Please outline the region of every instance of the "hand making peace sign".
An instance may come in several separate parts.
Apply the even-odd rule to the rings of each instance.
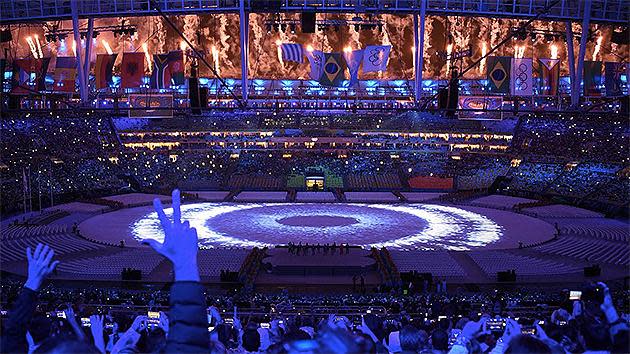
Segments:
[[[159,199],[154,199],[154,206],[164,232],[164,239],[162,243],[152,239],[145,239],[143,243],[149,244],[153,249],[171,261],[173,265],[176,281],[200,281],[197,263],[198,243],[198,236],[195,228],[191,228],[188,221],[181,222],[180,195],[180,191],[176,189],[172,193],[172,210],[173,208],[172,222],[166,215]]]

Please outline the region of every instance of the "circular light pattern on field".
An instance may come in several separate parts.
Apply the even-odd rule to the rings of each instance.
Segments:
[[[499,240],[503,232],[502,227],[483,215],[453,207],[429,204],[407,205],[363,204],[258,203],[244,204],[215,203],[182,205],[182,219],[189,221],[191,226],[197,229],[200,246],[204,248],[223,247],[254,247],[273,246],[290,242],[306,244],[345,243],[367,247],[373,246],[400,249],[426,249],[466,250],[484,246]],[[150,238],[162,241],[163,233],[156,213],[151,211],[130,225],[133,238],[140,240]],[[172,209],[165,209],[166,215],[172,215]]]

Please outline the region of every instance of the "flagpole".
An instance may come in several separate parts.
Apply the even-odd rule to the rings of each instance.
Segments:
[[[573,93],[573,88],[576,81],[575,55],[574,46],[573,40],[574,40],[571,21],[567,20],[565,24],[565,37],[567,45],[567,52],[569,68],[570,83],[571,93],[571,105],[573,106],[577,104],[577,102],[574,102]]]
[[[38,200],[40,215],[42,211],[41,190],[41,172],[39,168],[38,169]]]
[[[248,71],[249,59],[248,61],[249,53],[249,38],[248,34],[249,30],[249,13],[245,11],[245,0],[240,0],[240,9],[239,13],[240,27],[240,44],[241,48],[240,52],[241,56],[241,82],[242,98],[247,106],[248,94]]]
[[[94,28],[94,19],[89,17],[88,22],[88,29],[86,38],[85,61],[84,68],[84,72],[86,84],[85,83],[86,88],[88,87],[90,68],[90,59],[91,55],[93,38]]]
[[[79,77],[79,91],[82,104],[85,104],[88,100],[87,90],[86,85],[86,77],[84,72],[84,68],[82,64],[81,56],[81,42],[79,30],[78,5],[79,7],[78,0],[71,0],[70,5],[71,5],[72,21],[73,28],[74,40],[76,44],[76,52],[77,66]]]
[[[23,209],[25,215],[26,213],[26,191],[27,187],[26,178],[25,168],[23,165],[22,170],[23,174],[22,178],[23,196]]]
[[[31,175],[30,164],[27,169],[28,173],[28,193],[29,207],[29,211],[31,212],[33,211],[32,202],[31,179]]]
[[[571,82],[571,102],[575,109],[579,105],[580,95],[580,85],[583,78],[583,73],[584,63],[586,52],[586,47],[588,40],[589,28],[590,22],[591,4],[591,0],[584,0],[584,13],[582,25],[582,34],[581,34],[579,50],[577,65],[577,69],[575,75],[576,79],[575,82]]]
[[[49,173],[49,188],[50,200],[50,204],[51,208],[54,204],[53,199],[53,190],[52,171],[52,160],[49,159],[50,166]]]

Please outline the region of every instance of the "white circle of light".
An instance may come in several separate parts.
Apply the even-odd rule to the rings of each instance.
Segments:
[[[229,213],[251,209],[271,207],[285,207],[275,214],[256,218],[253,225],[247,225],[251,227],[272,228],[297,235],[316,232],[334,237],[339,235],[338,242],[343,242],[344,236],[352,232],[377,232],[383,221],[374,214],[379,208],[416,217],[427,225],[414,233],[390,240],[370,243],[368,234],[364,244],[353,244],[365,247],[385,247],[397,249],[423,249],[427,250],[438,249],[461,251],[483,246],[499,240],[503,232],[503,228],[492,220],[480,214],[453,207],[429,204],[398,205],[376,204],[341,204],[347,206],[360,207],[365,211],[348,214],[348,210],[337,210],[331,205],[325,216],[351,217],[357,220],[356,224],[329,227],[297,226],[281,224],[278,220],[289,217],[303,216],[303,213],[294,212],[292,207],[298,206],[302,208],[310,204],[300,203],[250,203],[246,204],[203,203],[181,205],[182,220],[188,220],[197,231],[201,248],[228,247],[237,247],[244,248],[272,246],[277,245],[256,240],[238,237],[214,230],[208,224],[209,219]],[[164,235],[156,212],[149,212],[131,225],[131,231],[134,238],[138,240],[148,239],[163,240]],[[172,216],[172,207],[164,210],[167,216]],[[294,242],[306,241],[296,236],[296,240],[286,240]],[[312,204],[321,208],[322,204]]]

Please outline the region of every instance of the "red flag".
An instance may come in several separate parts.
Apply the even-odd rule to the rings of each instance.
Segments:
[[[545,96],[555,96],[558,94],[560,71],[560,60],[558,59],[539,58],[538,60],[540,64],[540,81],[541,85],[539,94]]]
[[[122,62],[121,71],[121,88],[133,88],[140,87],[142,83],[142,78],[144,74],[144,69],[145,53],[124,53]]]
[[[46,89],[45,84],[45,78],[47,71],[50,58],[35,59],[33,58],[28,58],[26,59],[18,59],[14,60],[13,65],[12,88],[12,93],[17,94],[28,94],[34,91],[43,91]],[[32,74],[35,74],[33,79]]]
[[[98,54],[95,67],[96,90],[102,89],[108,87],[112,83],[113,79],[113,68],[115,60],[116,60],[117,54]]]

